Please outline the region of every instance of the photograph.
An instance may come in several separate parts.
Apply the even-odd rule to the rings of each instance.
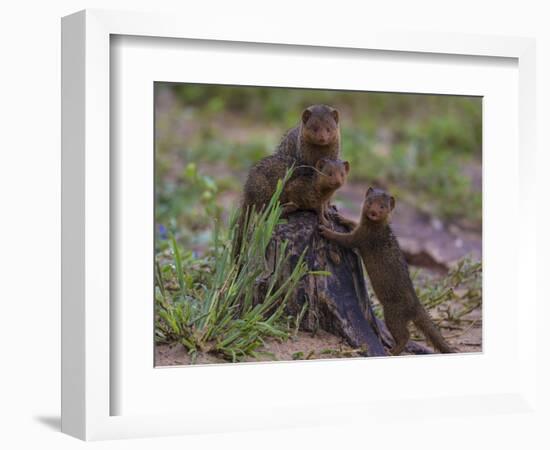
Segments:
[[[483,316],[482,311],[482,97],[471,96],[158,82],[154,83],[154,259],[153,263],[155,367],[422,355],[460,353],[482,353]]]

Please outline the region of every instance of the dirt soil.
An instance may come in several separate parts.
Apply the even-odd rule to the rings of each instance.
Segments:
[[[268,340],[265,350],[273,355],[265,355],[259,359],[261,361],[309,359],[315,359],[356,356],[357,351],[348,345],[340,338],[324,331],[319,330],[314,337],[311,333],[299,331],[295,338],[292,338],[285,342],[281,342],[274,339]],[[185,348],[179,344],[162,344],[156,346],[156,353],[155,366],[186,365],[191,363],[191,359]],[[212,355],[199,355],[194,364],[224,363],[228,361]],[[251,359],[250,361],[258,361],[258,359]]]
[[[281,361],[304,360],[361,357],[358,351],[349,346],[340,338],[324,331],[318,331],[315,337],[311,333],[300,331],[296,337],[284,342],[273,340],[268,341],[265,350],[273,355],[265,355],[258,359],[251,359],[244,362],[271,361]],[[481,352],[481,314],[479,310],[475,310],[467,316],[468,319],[477,320],[472,327],[465,330],[441,329],[448,342],[461,353]],[[155,363],[156,367],[187,365],[192,363],[190,355],[182,344],[161,344],[156,346]],[[226,363],[230,361],[209,354],[200,354],[193,364],[215,364]],[[419,338],[418,342],[426,343]]]

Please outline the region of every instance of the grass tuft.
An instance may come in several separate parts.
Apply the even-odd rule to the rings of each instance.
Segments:
[[[284,316],[287,302],[301,278],[309,272],[302,255],[290,276],[283,278],[281,274],[288,260],[285,250],[287,243],[282,243],[276,254],[280,256],[270,277],[265,297],[261,303],[255,302],[256,286],[265,270],[264,256],[273,232],[280,221],[281,209],[279,199],[285,179],[279,185],[270,203],[263,212],[250,214],[243,231],[246,237],[243,241],[240,254],[233,258],[231,244],[239,230],[238,211],[233,214],[225,236],[220,236],[221,230],[216,226],[211,252],[202,261],[198,261],[179,248],[175,238],[171,237],[171,258],[164,258],[156,263],[156,341],[164,343],[178,342],[185,346],[194,361],[199,353],[210,353],[233,362],[240,361],[248,357],[257,358],[266,338],[288,339],[293,333],[289,318]],[[305,309],[294,322],[298,328]]]

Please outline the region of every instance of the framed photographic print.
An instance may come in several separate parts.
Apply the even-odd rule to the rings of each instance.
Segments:
[[[517,287],[532,277],[520,261],[535,245],[525,231],[534,217],[518,216],[519,200],[531,189],[524,179],[532,154],[531,120],[534,113],[534,43],[529,39],[370,31],[361,36],[283,33],[259,34],[257,30],[222,28],[208,33],[189,19],[147,14],[86,11],[63,18],[63,373],[62,429],[85,440],[359,421],[397,420],[391,412],[397,402],[406,414],[422,415],[427,401],[443,414],[492,414],[505,408],[521,414],[534,398],[535,354],[531,342],[535,332],[519,302]],[[500,246],[505,238],[510,258],[503,258]]]
[[[482,98],[453,95],[408,94],[269,87],[210,85],[155,82],[155,224],[156,366],[247,361],[299,360],[426,353],[431,349],[408,341],[408,322],[413,322],[439,352],[479,352],[482,348],[481,236],[482,190]],[[341,245],[330,244],[329,233],[342,228],[334,238],[351,239],[353,228],[344,226],[345,216],[366,219],[357,227],[355,248],[363,255],[370,283],[368,290],[360,260]],[[279,194],[280,211],[268,209],[279,180],[294,166]],[[367,205],[363,205],[370,182],[373,186]],[[335,206],[323,211],[323,203],[332,199]],[[377,268],[389,273],[390,287]],[[409,276],[406,261],[418,268]],[[246,208],[257,208],[259,215],[246,214]],[[411,276],[416,280],[416,298],[411,288]],[[287,241],[284,251],[274,243]],[[275,228],[274,219],[287,221]],[[371,305],[369,290],[378,301]],[[403,332],[403,343],[394,343]],[[394,229],[397,241],[387,232]],[[385,249],[375,256],[378,245]],[[265,258],[273,262],[265,269]]]

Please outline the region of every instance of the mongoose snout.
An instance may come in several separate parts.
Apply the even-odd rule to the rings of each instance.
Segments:
[[[384,191],[369,187],[366,193],[366,197],[363,206],[362,215],[367,219],[374,222],[388,222],[390,214],[394,208],[395,204],[395,199]]]

